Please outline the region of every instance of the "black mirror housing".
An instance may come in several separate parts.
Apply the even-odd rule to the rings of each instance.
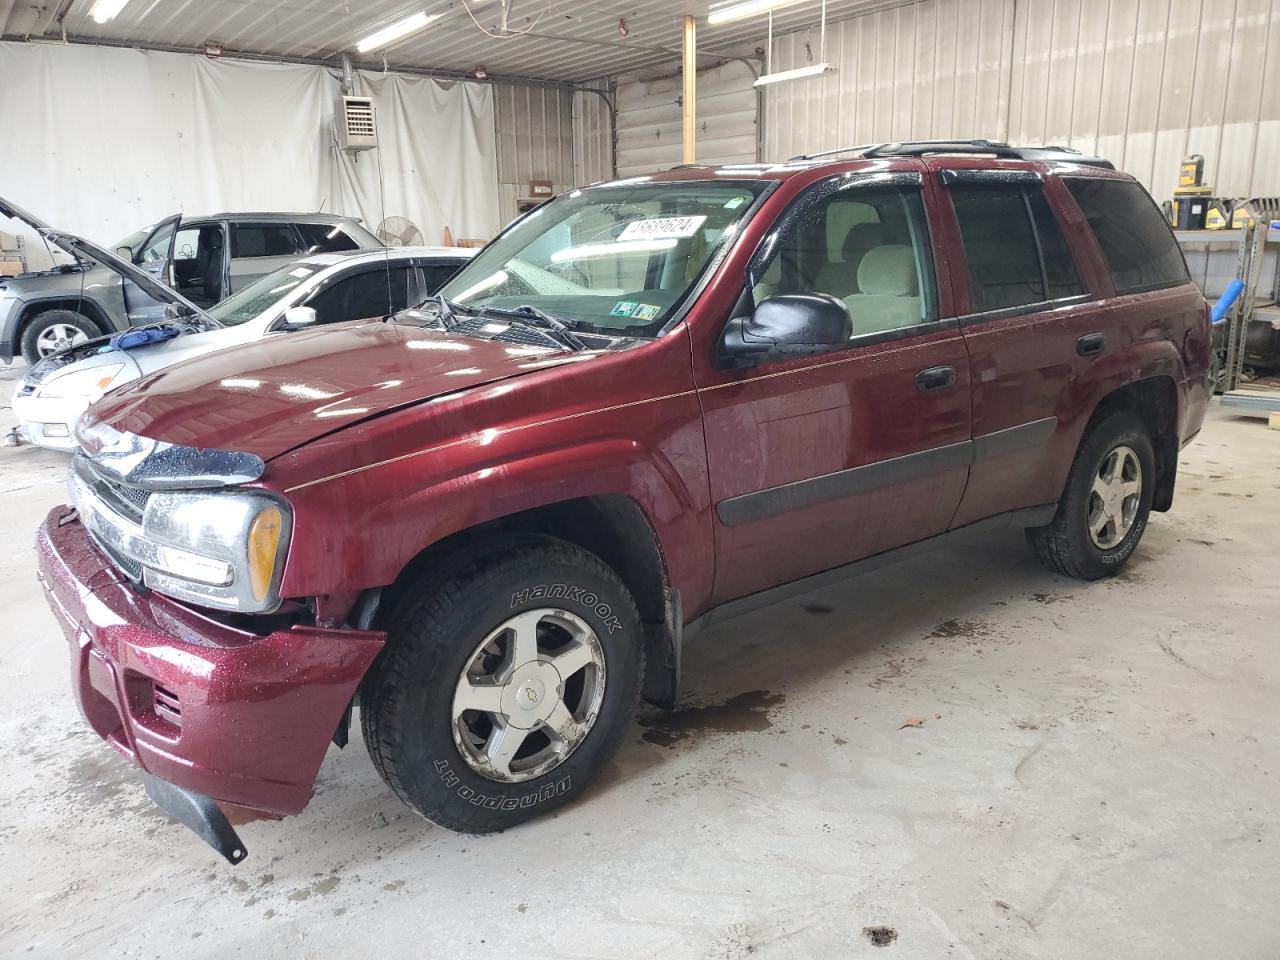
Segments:
[[[734,365],[746,365],[766,359],[817,354],[841,348],[852,337],[852,320],[848,308],[843,301],[827,294],[785,294],[768,298],[758,305],[750,317],[739,317],[728,321],[721,339],[721,353]]]

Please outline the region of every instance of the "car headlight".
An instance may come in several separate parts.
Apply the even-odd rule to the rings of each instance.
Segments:
[[[50,398],[86,397],[96,399],[108,390],[124,368],[124,363],[103,365],[68,372],[63,375],[48,377],[38,389],[38,396]]]
[[[270,612],[279,606],[278,590],[291,533],[291,512],[286,503],[269,495],[253,492],[229,493],[152,493],[142,519],[143,556],[135,557],[144,566],[144,584],[166,595],[213,607],[249,613]]]

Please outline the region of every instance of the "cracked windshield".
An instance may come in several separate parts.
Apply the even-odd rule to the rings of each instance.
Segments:
[[[627,336],[647,336],[656,333],[681,305],[718,250],[736,230],[764,186],[760,183],[687,181],[658,183],[633,183],[575,191],[532,212],[476,258],[440,292],[448,299],[473,308],[513,308],[527,305],[575,324],[580,331]]]

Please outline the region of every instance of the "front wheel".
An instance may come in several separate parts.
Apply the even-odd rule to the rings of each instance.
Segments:
[[[551,810],[582,792],[615,752],[637,707],[643,672],[643,640],[634,601],[615,573],[594,555],[566,543],[544,538],[527,538],[442,575],[429,576],[411,586],[390,619],[388,645],[361,687],[361,722],[366,745],[383,778],[404,802],[431,821],[460,832],[481,833],[501,830]]]
[[[1054,520],[1047,526],[1027,529],[1027,539],[1043,563],[1054,571],[1083,580],[1094,580],[1117,573],[1135,550],[1146,527],[1153,496],[1155,476],[1155,456],[1148,429],[1138,417],[1127,411],[1118,411],[1103,418],[1091,428],[1081,442]]]
[[[21,350],[24,358],[29,365],[33,365],[43,358],[68,347],[78,345],[99,334],[96,325],[84,315],[75,311],[58,309],[46,311],[38,315],[28,324],[21,337]]]

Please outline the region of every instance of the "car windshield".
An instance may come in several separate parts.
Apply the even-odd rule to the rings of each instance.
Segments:
[[[277,304],[300,285],[325,268],[321,265],[299,263],[282,268],[263,277],[207,310],[224,326],[234,326],[247,322]]]
[[[626,336],[653,336],[682,304],[715,254],[734,232],[766,185],[757,181],[703,181],[647,182],[647,177],[630,181],[574,191],[532,212],[484,250],[440,290],[444,297],[466,306],[504,308],[531,306],[559,318],[575,321],[579,331]]]
[[[154,225],[140,230],[136,231],[111,245],[110,250],[115,251],[127,247],[135,256],[138,251],[139,246],[149,237],[154,229]]]

